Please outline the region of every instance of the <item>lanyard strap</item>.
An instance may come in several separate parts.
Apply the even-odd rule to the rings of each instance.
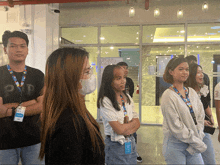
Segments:
[[[127,115],[128,117],[127,112],[125,105],[124,99],[122,95],[120,95],[122,101],[122,105],[124,110],[124,114],[125,118]]]
[[[22,88],[24,84],[26,77],[27,71],[27,67],[25,66],[23,73],[22,80],[21,78],[21,83],[20,85],[16,77],[13,72],[13,71],[9,65],[7,65],[7,68],[9,72],[12,76],[12,78],[14,81],[16,85],[18,90],[19,90],[20,94],[20,102],[21,104],[22,92]]]
[[[192,105],[190,101],[188,93],[185,87],[184,87],[186,98],[186,99],[182,96],[180,92],[173,86],[172,87],[174,90],[182,99],[188,107],[190,111],[190,113],[194,121],[195,125],[197,125],[197,123],[194,111],[193,110]]]

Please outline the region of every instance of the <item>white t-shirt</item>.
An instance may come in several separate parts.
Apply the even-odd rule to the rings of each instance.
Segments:
[[[220,100],[220,82],[215,86],[214,91],[214,100]]]
[[[121,144],[123,145],[125,141],[125,137],[122,135],[118,135],[112,128],[109,123],[111,121],[117,121],[122,124],[124,123],[124,110],[122,106],[120,106],[121,111],[118,111],[114,108],[112,103],[110,99],[108,97],[104,97],[103,100],[103,104],[104,106],[101,105],[100,108],[100,115],[101,115],[103,120],[104,130],[105,135],[110,135],[111,137],[111,141],[117,141]],[[131,102],[130,104],[126,102],[125,105],[127,112],[128,118],[129,116],[129,121],[133,119],[134,118],[138,118],[138,114],[135,111],[134,107],[134,103],[131,97],[128,95],[129,98]]]

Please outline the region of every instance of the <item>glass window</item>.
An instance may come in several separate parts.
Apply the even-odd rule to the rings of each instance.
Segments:
[[[212,24],[188,24],[187,41],[190,42],[219,42],[220,40],[220,23],[214,23]]]
[[[98,42],[98,28],[96,27],[79,27],[77,28],[62,28],[61,31],[61,43],[68,44],[97,44]]]
[[[101,27],[101,35],[100,37],[101,43],[134,43],[138,44],[139,42],[139,26],[111,26],[109,27]]]
[[[143,39],[142,37],[143,43],[159,43],[176,42],[184,42],[184,33],[185,33],[184,29],[184,25],[151,25],[147,26],[143,26]]]
[[[101,47],[101,57],[120,57],[120,52],[121,54],[120,50],[123,49],[139,49],[139,46],[112,46],[108,47]]]
[[[171,85],[166,83],[163,80],[162,75],[167,64],[170,59],[176,56],[184,56],[184,46],[175,46],[169,45],[171,46],[143,46],[142,49],[143,54],[141,59],[142,63],[142,113],[141,111],[142,119],[141,123],[158,124],[162,124],[163,120],[162,114],[160,111],[160,100],[162,93]]]

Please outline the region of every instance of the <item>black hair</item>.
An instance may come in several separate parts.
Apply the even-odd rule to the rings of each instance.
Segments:
[[[129,65],[125,62],[120,62],[115,65],[122,66],[127,66]]]
[[[7,47],[8,42],[9,38],[16,37],[17,37],[21,38],[25,40],[28,47],[29,41],[28,36],[24,33],[20,31],[15,31],[11,32],[7,30],[7,32],[6,30],[2,36],[2,40],[4,47]]]
[[[197,63],[197,59],[194,55],[190,55],[184,58],[187,60],[188,64],[191,64],[192,61],[196,61]]]
[[[117,101],[115,92],[112,87],[112,82],[114,78],[114,69],[119,68],[121,67],[117,65],[109,65],[107,66],[106,66],[103,72],[102,77],[101,85],[99,90],[97,103],[97,107],[100,108],[101,105],[104,106],[103,103],[103,99],[105,96],[109,98],[110,99],[112,103],[114,108],[118,111],[120,111],[120,109],[119,105]],[[130,100],[128,96],[124,90],[123,92],[127,98],[127,101],[130,105]]]
[[[199,66],[202,70],[202,67],[200,65],[193,63],[189,65],[189,76],[187,80],[184,84],[186,87],[190,87],[194,89],[199,85],[196,80],[197,69]]]
[[[187,61],[184,57],[174,57],[176,58],[172,58],[168,63],[165,69],[165,71],[163,75],[163,78],[165,82],[170,83],[172,84],[173,82],[173,77],[174,76],[170,75],[169,71],[172,70],[172,71],[180,64],[184,62],[188,62]]]

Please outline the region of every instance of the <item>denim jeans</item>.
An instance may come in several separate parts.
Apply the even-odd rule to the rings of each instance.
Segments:
[[[45,164],[44,161],[45,160],[41,161],[38,158],[41,144],[40,143],[38,144],[29,146],[20,148],[4,150],[0,150],[0,165],[4,164],[9,164],[18,165],[19,161],[20,157],[21,159],[22,165],[39,165]]]
[[[118,142],[111,141],[111,139],[110,137],[106,137],[105,140],[105,163],[108,165],[122,164],[125,165],[135,165],[137,164],[137,160],[136,147],[135,140],[133,136],[131,138],[131,147],[132,145],[131,153],[129,154],[125,154],[125,145],[126,144],[122,145]]]
[[[205,137],[203,138],[203,142],[207,145],[207,149],[206,151],[202,153],[202,157],[204,162],[204,164],[209,165],[207,164],[214,165],[216,164],[215,158],[215,154],[211,138],[210,134],[206,133],[205,132]]]
[[[187,164],[187,165],[191,164],[195,165],[196,164],[204,164],[202,157],[200,153],[195,153],[197,154],[192,155],[187,151],[185,150],[188,148],[188,144],[180,141],[174,137],[172,136],[168,137],[164,137],[163,149],[163,153],[165,160],[167,164]]]

